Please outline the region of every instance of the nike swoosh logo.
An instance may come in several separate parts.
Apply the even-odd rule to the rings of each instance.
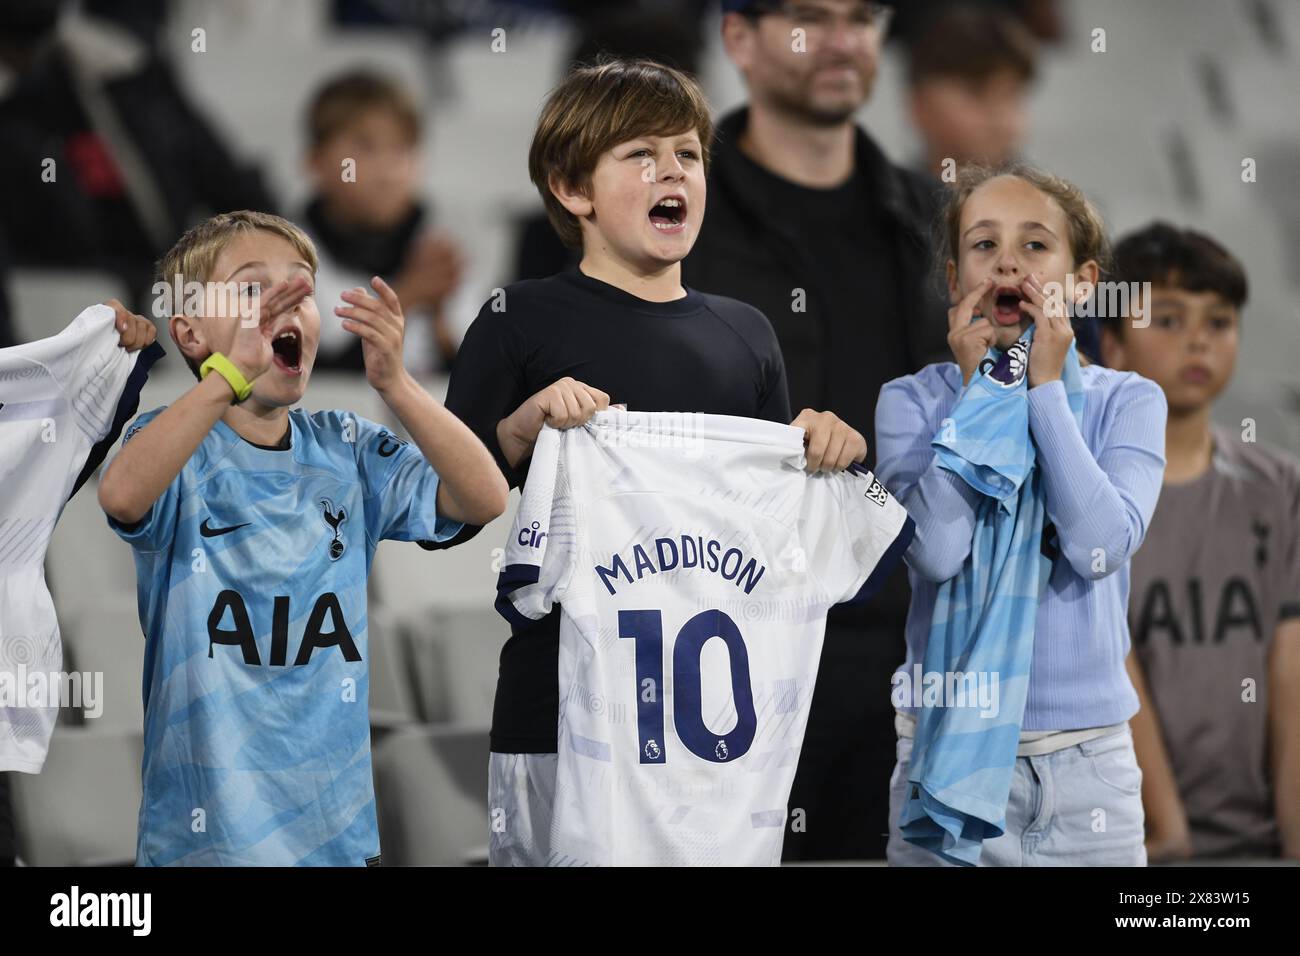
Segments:
[[[235,531],[252,523],[248,522],[223,528],[212,528],[209,524],[209,519],[205,518],[200,528],[200,532],[203,537],[211,537],[223,535]]]

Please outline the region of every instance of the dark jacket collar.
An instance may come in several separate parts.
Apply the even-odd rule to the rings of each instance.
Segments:
[[[345,267],[372,274],[391,275],[400,270],[403,265],[411,243],[427,216],[426,206],[416,203],[400,223],[387,230],[370,230],[359,228],[341,228],[326,214],[322,199],[313,196],[305,209],[304,216],[309,229],[333,259]]]
[[[924,243],[926,239],[923,230],[928,225],[933,212],[924,195],[925,187],[909,172],[892,164],[879,147],[860,126],[855,125],[854,175],[864,185],[867,195],[871,196],[898,228],[913,234]],[[720,119],[716,127],[711,159],[715,172],[734,200],[756,219],[763,219],[763,188],[760,167],[740,150],[739,141],[748,121],[748,107],[742,107]],[[777,176],[768,170],[767,175]]]

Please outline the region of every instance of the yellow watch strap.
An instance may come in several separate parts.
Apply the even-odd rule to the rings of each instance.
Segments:
[[[224,355],[219,352],[213,352],[200,366],[200,379],[206,378],[210,372],[215,371],[221,375],[228,382],[235,394],[233,402],[238,403],[244,401],[251,393],[252,387],[235,365]]]

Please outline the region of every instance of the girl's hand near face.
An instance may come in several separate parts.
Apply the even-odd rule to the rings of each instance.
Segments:
[[[996,331],[990,319],[982,317],[972,323],[971,318],[978,300],[992,287],[992,277],[986,277],[951,309],[948,314],[949,322],[948,345],[961,371],[963,383],[968,384],[975,369],[996,339]]]
[[[1036,326],[1029,358],[1028,378],[1030,388],[1060,379],[1066,356],[1074,339],[1074,332],[1062,297],[1054,295],[1049,300],[1036,277],[1028,275],[1019,286],[1028,299],[1020,304],[1021,310],[1033,320]]]

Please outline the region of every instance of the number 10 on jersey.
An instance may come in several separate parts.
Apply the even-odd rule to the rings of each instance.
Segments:
[[[674,725],[677,736],[692,754],[709,762],[724,763],[742,756],[751,747],[757,726],[747,651],[742,635],[732,618],[720,609],[697,613],[682,626],[673,643],[672,658],[674,709]],[[634,640],[640,764],[661,764],[667,761],[665,734],[663,625],[660,610],[628,610],[618,612],[619,637]],[[724,735],[716,734],[705,725],[702,714],[701,654],[706,643],[715,637],[725,642],[729,656],[732,698],[737,716],[735,727]]]

